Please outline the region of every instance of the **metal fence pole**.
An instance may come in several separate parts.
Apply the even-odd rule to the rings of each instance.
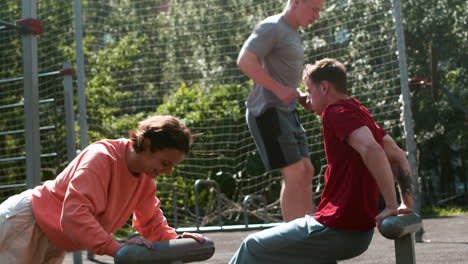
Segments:
[[[64,94],[65,121],[66,128],[67,158],[69,163],[75,158],[76,152],[76,147],[75,140],[76,142],[74,123],[73,95],[73,85],[72,74],[69,72],[72,68],[70,62],[64,62],[63,67],[63,72],[67,72],[63,74]],[[78,252],[73,252],[73,264],[82,264],[82,255],[81,251],[76,251]]]
[[[75,26],[74,34],[76,45],[75,47],[76,51],[77,80],[78,107],[79,109],[79,119],[78,119],[80,130],[80,150],[84,149],[88,144],[88,139],[87,135],[88,131],[87,120],[86,99],[85,88],[85,80],[84,61],[83,44],[82,37],[83,39],[82,25],[81,0],[74,0],[74,12],[74,28]],[[81,252],[74,252],[74,264],[81,264],[82,262]],[[88,251],[87,258],[91,260],[94,259],[94,255]]]
[[[400,0],[394,0],[393,4],[395,20],[397,41],[399,57],[400,80],[403,103],[404,127],[406,135],[406,144],[408,152],[408,158],[412,171],[414,187],[415,187],[414,194],[414,212],[418,214],[420,213],[421,201],[421,195],[418,172],[417,153],[416,143],[414,138],[413,121],[411,106],[410,94],[408,82],[408,71],[406,51],[406,47],[403,28],[401,6]],[[417,241],[422,241],[422,232],[416,233]]]
[[[68,162],[70,162],[75,158],[76,152],[76,140],[74,122],[74,117],[73,94],[73,79],[71,73],[66,73],[68,74],[63,74],[64,94],[65,119],[66,130],[66,134],[67,156]],[[63,62],[63,70],[67,71],[72,69],[71,62]]]
[[[25,127],[25,141],[26,163],[26,184],[27,188],[32,188],[41,184],[40,138],[39,121],[39,103],[38,80],[38,71],[37,67],[38,63],[37,50],[37,36],[31,33],[22,33],[22,40],[23,64],[24,86],[24,105]],[[22,18],[25,19],[36,18],[37,14],[37,5],[36,0],[22,0]]]
[[[75,31],[74,33],[76,45],[76,53],[77,75],[77,88],[78,98],[79,116],[80,138],[80,149],[84,149],[88,143],[87,131],[88,133],[86,104],[85,85],[84,56],[83,49],[83,44],[82,37],[83,39],[82,26],[81,4],[81,0],[74,0],[74,21]]]

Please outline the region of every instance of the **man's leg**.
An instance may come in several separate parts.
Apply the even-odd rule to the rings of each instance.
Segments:
[[[239,248],[232,258],[229,264],[248,264],[252,263],[259,264],[282,263],[287,264],[291,263],[298,264],[329,264],[336,263],[337,260],[342,260],[354,257],[359,255],[366,251],[372,239],[374,229],[366,231],[358,231],[336,230],[329,228],[319,223],[311,215],[306,216],[275,227],[251,234],[244,239]]]
[[[274,108],[270,108],[260,116],[256,117],[251,114],[247,110],[246,117],[249,129],[252,135],[265,167],[269,171],[279,169],[282,174],[283,178],[282,190],[280,195],[280,199],[283,217],[285,222],[301,217],[312,212],[313,197],[312,196],[312,179],[314,170],[309,158],[307,138],[296,111],[290,112],[284,112]]]
[[[313,206],[312,180],[314,173],[314,169],[309,158],[303,158],[303,159],[286,167],[279,169],[283,177],[283,182],[281,190],[280,199],[281,208],[284,221],[287,222],[304,216],[312,213]]]
[[[327,264],[336,263],[336,261],[351,258],[360,255],[367,249],[371,241],[373,233],[373,229],[366,231],[354,231],[334,230],[324,226],[308,215],[263,231],[251,234],[242,242],[239,248],[230,261],[229,264],[249,264],[253,263],[258,264],[283,263],[310,264]]]
[[[327,228],[318,223],[309,216],[295,220],[275,227],[251,234],[245,238],[237,251],[229,263],[232,264],[244,264],[253,263],[257,264],[282,263],[298,263],[297,261],[299,256],[294,254],[303,251],[304,255],[308,255],[311,249],[305,242],[311,234],[315,232],[319,234]],[[311,258],[306,257],[303,261],[307,260],[310,263],[314,263]]]

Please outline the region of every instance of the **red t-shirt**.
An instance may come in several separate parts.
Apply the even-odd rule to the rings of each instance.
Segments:
[[[384,130],[376,124],[368,110],[360,104],[358,100],[352,98],[339,101],[326,107],[322,113],[324,144],[328,166],[325,175],[325,187],[314,217],[320,223],[328,227],[339,230],[369,230],[375,227],[374,217],[378,214],[379,192],[377,184],[365,165],[359,153],[352,148],[345,140],[355,130],[364,126],[368,127],[379,144],[383,147],[383,138],[386,134]]]

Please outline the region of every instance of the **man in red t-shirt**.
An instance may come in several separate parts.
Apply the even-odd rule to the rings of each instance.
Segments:
[[[313,111],[322,117],[325,152],[328,166],[325,175],[325,187],[315,214],[266,230],[248,236],[243,242],[230,263],[334,263],[338,260],[354,257],[363,253],[370,245],[375,225],[379,226],[383,219],[388,216],[411,212],[413,205],[412,195],[414,187],[411,181],[410,166],[405,154],[382,128],[376,124],[368,110],[360,104],[358,100],[348,97],[346,83],[346,68],[335,59],[323,59],[312,65],[307,65],[303,73],[303,80],[307,88],[309,102]],[[394,175],[398,182],[402,203],[398,206],[394,183]],[[385,202],[385,209],[379,213],[379,191]]]

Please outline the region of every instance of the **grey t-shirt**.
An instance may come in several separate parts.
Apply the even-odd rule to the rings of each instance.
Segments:
[[[299,85],[304,63],[304,53],[300,37],[296,29],[290,26],[286,21],[282,13],[267,18],[259,23],[244,44],[244,47],[255,54],[260,60],[266,73],[281,84],[291,89],[296,89]],[[270,107],[276,107],[283,111],[293,111],[296,107],[297,103],[297,99],[288,104],[283,103],[275,94],[256,83],[255,82],[247,100],[247,107],[254,116],[258,116]]]

